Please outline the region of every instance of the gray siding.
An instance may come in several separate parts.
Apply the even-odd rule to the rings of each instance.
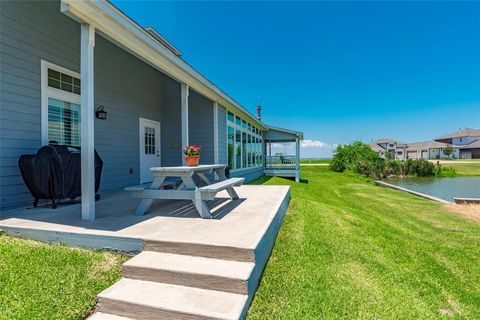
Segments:
[[[40,60],[42,59],[79,73],[80,52],[79,47],[80,28],[77,23],[59,12],[60,2],[9,2],[1,1],[0,30],[1,34],[0,59],[0,96],[1,101],[0,118],[0,207],[6,207],[31,201],[31,197],[23,183],[17,165],[18,156],[25,153],[35,153],[41,144],[41,95]],[[95,120],[95,139],[96,149],[104,161],[104,168],[101,187],[101,191],[118,190],[124,186],[139,183],[139,117],[160,121],[162,130],[162,164],[167,165],[176,165],[181,163],[180,100],[180,85],[163,74],[108,41],[97,35],[95,51],[95,105],[103,105],[108,113],[108,120]],[[133,174],[128,173],[133,168]]]
[[[214,163],[214,137],[213,114],[213,102],[203,96],[190,89],[188,106],[189,110],[189,144],[194,146],[194,144],[203,146],[201,153],[200,160],[200,164],[210,164]]]
[[[219,154],[218,157],[219,163],[223,164],[227,164],[227,134],[226,113],[226,109],[223,107],[219,105],[218,108],[218,150]]]
[[[238,171],[240,172],[232,172],[231,175],[233,177],[244,177],[245,179],[245,183],[249,182],[256,179],[257,178],[264,175],[264,167],[259,167],[250,169],[242,170]]]
[[[167,92],[163,100],[161,111],[161,142],[162,146],[161,149],[162,153],[161,156],[162,166],[178,166],[182,165],[182,143],[181,120],[181,84],[171,80],[167,88]]]
[[[107,120],[95,119],[95,139],[96,149],[104,161],[104,168],[101,187],[103,191],[117,190],[125,186],[139,183],[140,164],[139,147],[139,117],[145,118],[161,122],[162,133],[167,132],[175,126],[175,119],[170,119],[176,115],[171,109],[179,109],[181,105],[175,105],[175,100],[167,97],[164,92],[180,86],[161,73],[110,42],[97,35],[95,50],[95,105],[103,105],[108,113]],[[162,145],[169,150],[167,138],[163,136]],[[167,162],[167,158],[164,159],[162,151],[162,161]],[[128,173],[133,169],[133,174]]]
[[[41,111],[40,64],[40,59],[44,59],[77,72],[79,71],[79,62],[80,29],[78,24],[59,12],[60,2],[14,2],[0,1],[0,10],[0,118],[0,207],[21,203],[31,199],[18,170],[17,162],[20,154],[33,153],[41,146],[41,126],[40,115]]]

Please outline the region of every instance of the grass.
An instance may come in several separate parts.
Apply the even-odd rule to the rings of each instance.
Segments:
[[[470,161],[472,162],[464,163],[454,163],[442,164],[442,166],[454,168],[457,174],[457,175],[466,176],[480,176],[480,161]]]
[[[0,319],[82,319],[86,317],[95,305],[97,294],[117,281],[120,277],[120,266],[127,258],[119,254],[103,251],[93,251],[15,238],[10,237],[0,233]]]
[[[292,199],[273,251],[248,315],[248,319],[467,319],[480,319],[480,224],[450,212],[443,205],[408,194],[375,186],[364,178],[351,174],[334,173],[323,167],[302,167],[303,183],[298,184],[282,178],[262,178],[253,182],[257,184],[282,184],[291,185]]]
[[[302,164],[329,164],[331,161],[331,159],[301,159],[300,162]]]

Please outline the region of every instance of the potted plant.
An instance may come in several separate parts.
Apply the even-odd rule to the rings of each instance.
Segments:
[[[189,166],[196,166],[199,164],[200,156],[200,151],[202,146],[192,145],[190,146],[185,146],[183,150],[183,151],[185,155],[186,165]]]

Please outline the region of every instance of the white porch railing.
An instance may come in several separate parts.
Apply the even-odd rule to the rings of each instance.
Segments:
[[[275,156],[266,156],[265,159],[265,163],[266,169],[296,169],[297,167],[297,157],[294,155],[277,155]]]

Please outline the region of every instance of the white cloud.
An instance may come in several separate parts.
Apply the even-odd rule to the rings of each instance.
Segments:
[[[271,143],[271,147],[274,148],[283,148],[284,146],[283,144],[279,143]]]
[[[331,144],[323,142],[319,140],[314,140],[306,139],[301,142],[301,158],[331,158],[333,154],[333,150],[339,145],[337,144]]]
[[[332,157],[334,148],[339,144],[331,144],[317,140],[306,139],[306,140],[301,141],[301,148],[300,152],[302,158],[328,158]],[[271,151],[273,155],[280,153],[286,155],[295,155],[295,143],[271,143]]]
[[[301,142],[301,147],[304,148],[321,148],[330,147],[330,145],[321,141],[317,140],[312,140],[306,139],[302,141]]]

